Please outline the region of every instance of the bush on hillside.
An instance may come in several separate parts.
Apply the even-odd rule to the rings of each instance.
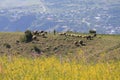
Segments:
[[[89,33],[94,34],[96,34],[96,31],[94,30],[89,30]]]
[[[24,36],[23,35],[20,39],[21,42],[27,42],[25,43],[32,41],[32,36],[33,36],[30,30],[26,30]]]
[[[41,50],[35,45],[33,46],[32,46],[31,50],[37,53],[41,53]]]
[[[11,49],[11,45],[7,43],[4,43],[3,46],[9,49],[10,47]]]

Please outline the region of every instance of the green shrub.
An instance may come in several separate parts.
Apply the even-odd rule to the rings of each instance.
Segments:
[[[32,41],[32,36],[33,36],[30,30],[26,30],[24,36],[23,35],[20,39],[21,42],[27,42],[25,43]]]
[[[94,30],[89,30],[89,33],[96,34],[96,31]]]
[[[26,30],[28,31],[25,31],[25,35],[27,39],[27,42],[32,41],[32,36],[33,36],[30,30]]]
[[[11,45],[7,43],[4,43],[3,46],[9,49],[10,47],[11,49]]]
[[[35,45],[31,47],[33,48],[31,50],[36,52],[39,53],[42,51]]]

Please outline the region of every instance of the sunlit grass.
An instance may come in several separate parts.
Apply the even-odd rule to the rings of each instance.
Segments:
[[[78,61],[74,59],[73,60],[65,59],[61,62],[61,59],[57,58],[54,56],[46,58],[47,57],[36,58],[32,59],[32,58],[19,57],[13,56],[11,61],[12,62],[8,61],[8,58],[4,56],[5,57],[0,57],[0,80],[120,80],[120,62],[103,63],[91,64],[85,64],[80,62],[82,61]]]

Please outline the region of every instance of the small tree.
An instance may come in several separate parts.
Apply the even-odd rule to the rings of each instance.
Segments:
[[[32,40],[32,36],[33,36],[30,30],[26,30],[28,31],[25,31],[25,35],[27,42],[33,41]]]
[[[23,42],[28,42],[32,41],[32,38],[33,36],[30,30],[26,30],[24,36],[20,38],[20,41]]]
[[[89,30],[89,33],[94,34],[96,34],[96,31],[94,30]]]

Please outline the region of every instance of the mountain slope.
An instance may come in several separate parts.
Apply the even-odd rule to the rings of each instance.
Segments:
[[[11,8],[4,8],[0,9],[0,30],[3,31],[16,31],[16,29],[20,31],[25,31],[26,29],[37,30],[43,30],[52,31],[55,29],[58,31],[65,31],[70,30],[80,32],[87,32],[91,29],[93,29],[97,30],[98,33],[115,34],[119,34],[120,28],[120,22],[119,24],[120,18],[120,1],[118,0],[108,0],[110,1],[104,0],[99,0],[101,1],[95,0],[60,0],[62,1],[56,0],[43,0],[38,3],[33,5],[26,6],[22,6]],[[23,21],[23,23],[20,22]],[[24,27],[21,27],[22,26]]]

